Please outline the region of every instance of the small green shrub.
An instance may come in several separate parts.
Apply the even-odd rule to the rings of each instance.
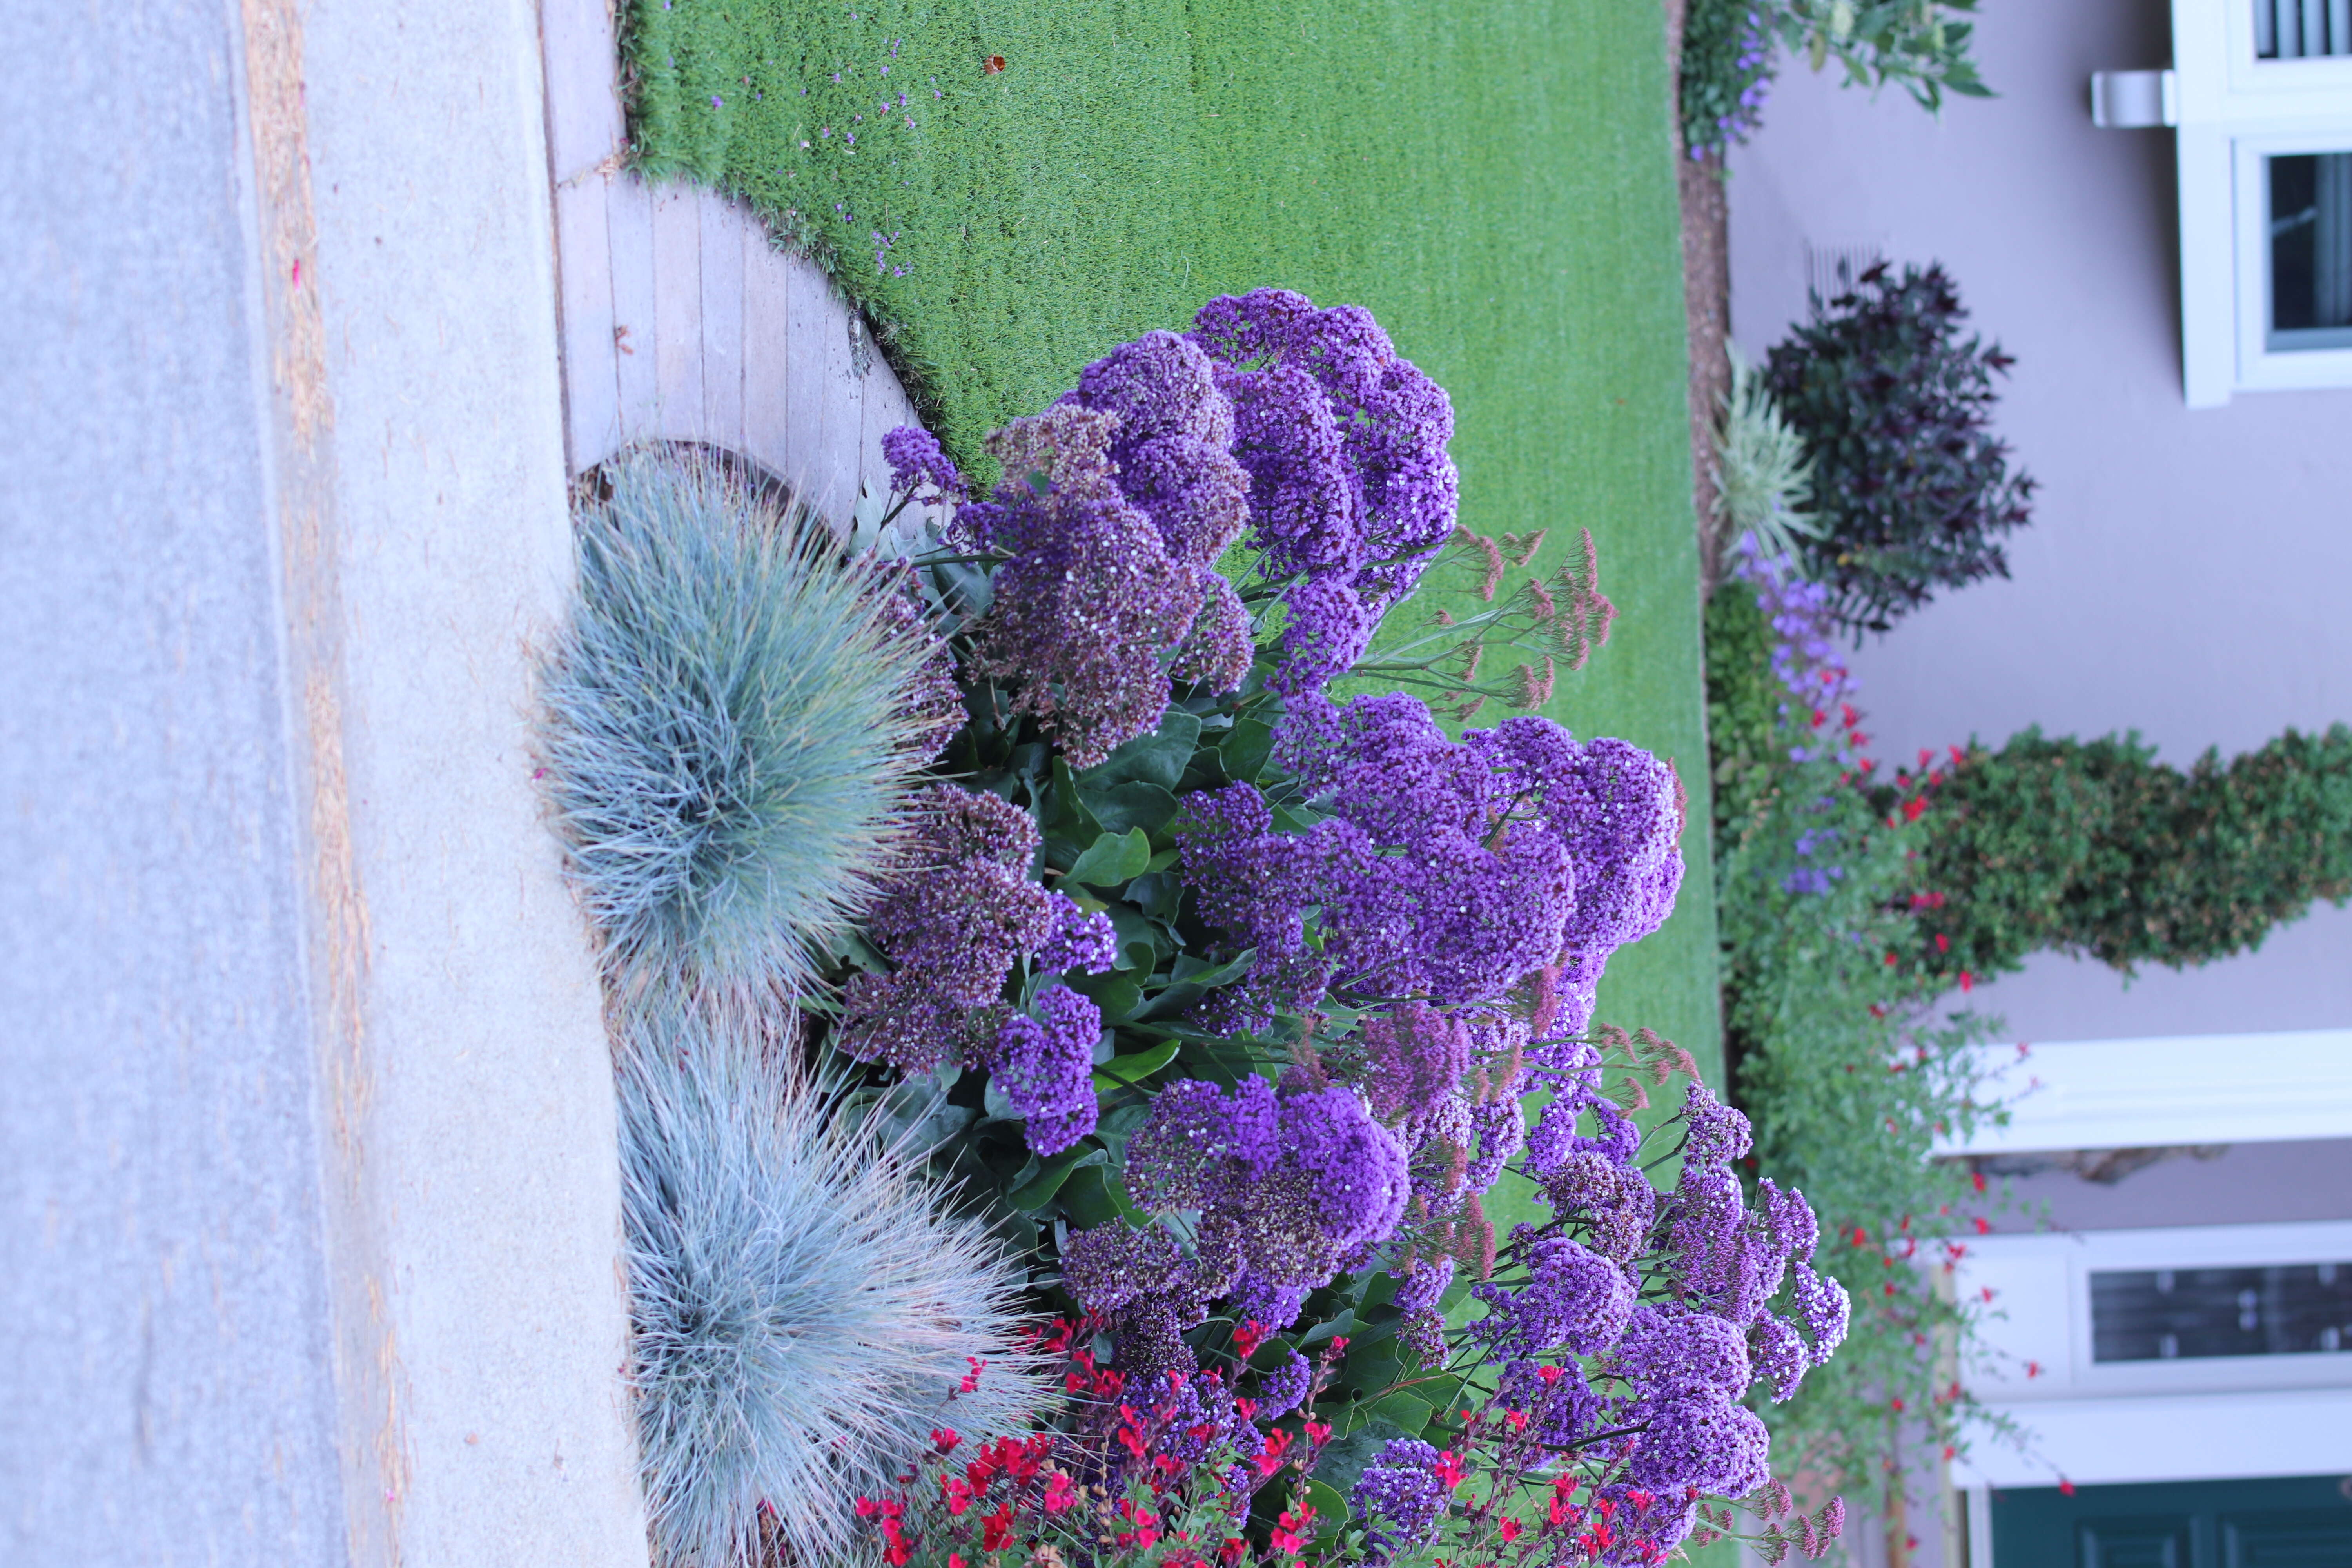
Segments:
[[[1769,353],[1766,382],[1784,417],[1801,434],[1811,471],[1811,510],[1820,531],[1803,545],[1808,575],[1832,589],[1840,618],[1854,628],[1884,631],[1898,617],[1929,602],[1935,590],[2008,574],[2000,537],[2027,521],[2034,481],[2007,466],[2008,447],[1990,432],[1994,375],[2014,362],[1997,348],[1958,335],[1967,313],[1942,268],[1906,268],[1898,279],[1881,263],[1864,272],[1852,292],[1815,305],[1813,318]]]
[[[1727,552],[1745,534],[1753,535],[1759,552],[1767,558],[1794,555],[1802,541],[1818,537],[1819,527],[1801,508],[1812,478],[1803,438],[1780,414],[1759,368],[1748,361],[1735,344],[1727,343],[1732,378],[1716,432],[1712,469],[1717,487],[1718,552]]]
[[[796,1563],[835,1562],[858,1496],[882,1491],[928,1448],[932,1429],[950,1426],[976,1440],[1023,1429],[1048,1397],[1034,1355],[1023,1347],[1024,1268],[981,1224],[948,1213],[950,1192],[922,1174],[925,1146],[871,1109],[861,1113],[763,1054],[709,1030],[691,1012],[638,1008],[618,1059],[624,1198],[641,1464],[658,1561],[674,1568],[729,1568],[758,1561],[763,1514]]]
[[[544,763],[572,876],[604,939],[615,982],[626,992],[651,983],[683,983],[720,1000],[804,986],[814,965],[807,943],[863,905],[910,769],[908,745],[919,727],[908,700],[928,647],[892,619],[874,576],[844,562],[818,521],[763,505],[713,461],[640,451],[605,468],[610,495],[585,507],[577,521],[579,599],[543,672]]]
[[[1707,731],[1712,770],[1716,836],[1718,842],[1729,842],[1771,786],[1777,765],[1786,760],[1777,742],[1780,711],[1787,695],[1771,675],[1771,624],[1750,589],[1736,580],[1708,598],[1704,612]]]
[[[2210,751],[2185,772],[2160,763],[2135,734],[2084,742],[2025,731],[1997,752],[1971,745],[1934,786],[1920,896],[1927,910],[1920,964],[1942,983],[2015,970],[2028,953],[2046,948],[2089,955],[2127,972],[2141,962],[2188,967],[2257,947],[2274,926],[2301,916],[2315,899],[2342,902],[2352,891],[2352,731],[2338,724],[2318,737],[2290,731],[2227,763]]]
[[[1680,59],[1679,95],[1685,143],[1695,158],[1733,142],[1743,142],[1760,125],[1760,110],[1775,68],[1777,5],[1772,0],[1691,0],[1686,11]]]

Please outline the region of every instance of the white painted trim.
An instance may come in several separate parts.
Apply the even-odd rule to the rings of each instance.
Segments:
[[[2228,132],[2207,125],[2183,123],[2176,134],[2179,218],[2184,400],[2189,407],[2225,406],[2237,382],[2235,321],[2235,249],[2232,227],[2232,173]]]
[[[1964,1568],[1993,1568],[1993,1546],[1990,1489],[1983,1486],[1971,1486],[1961,1489],[1968,1524],[1968,1559]]]
[[[2054,1043],[2030,1047],[2021,1058],[2015,1047],[1984,1047],[1981,1058],[1995,1093],[2010,1100],[2007,1126],[1980,1125],[1970,1138],[1940,1145],[1946,1154],[2210,1144],[2352,1137],[2352,1028],[2237,1035]]]
[[[2257,1226],[2242,1225],[1994,1236],[1969,1244],[1955,1272],[1956,1299],[1988,1308],[1976,1337],[1982,1355],[1963,1372],[1969,1387],[1980,1399],[2022,1407],[2085,1399],[2352,1386],[2352,1352],[2099,1364],[2092,1360],[2089,1281],[2094,1271],[2221,1267],[2352,1260],[2352,1221]]]
[[[2017,1417],[2033,1430],[2034,1452],[2027,1456],[1990,1437],[1979,1436],[1956,1479],[1971,1488],[2048,1486],[2062,1477],[2081,1485],[2246,1479],[2352,1470],[2352,1388],[2080,1401],[1993,1409]]]

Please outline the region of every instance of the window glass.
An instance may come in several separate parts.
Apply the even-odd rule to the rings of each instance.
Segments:
[[[2272,352],[2352,348],[2352,152],[2272,156],[2266,159],[2270,308],[2266,347]]]
[[[2107,1363],[2265,1354],[2352,1352],[2352,1261],[2172,1270],[2094,1272],[2090,1275],[2094,1363]]]

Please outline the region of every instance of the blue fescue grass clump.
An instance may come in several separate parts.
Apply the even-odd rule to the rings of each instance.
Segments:
[[[887,850],[888,820],[908,773],[904,689],[922,652],[879,620],[874,576],[843,559],[817,519],[762,503],[713,461],[637,451],[605,468],[610,495],[583,508],[577,527],[579,603],[546,668],[546,763],[572,873],[605,942],[616,984],[626,994],[651,981],[685,986],[721,1005],[768,991],[797,992],[809,979],[808,945],[857,909]]]
[[[625,1207],[642,1469],[658,1560],[676,1568],[720,1568],[753,1561],[764,1513],[793,1563],[829,1563],[845,1555],[859,1495],[884,1496],[943,1427],[972,1441],[1022,1429],[1045,1397],[1044,1372],[1020,1337],[1022,1269],[981,1222],[952,1215],[949,1191],[923,1176],[923,1149],[890,1133],[882,1110],[863,1110],[678,1009],[644,1008],[623,1040],[619,1074]]]

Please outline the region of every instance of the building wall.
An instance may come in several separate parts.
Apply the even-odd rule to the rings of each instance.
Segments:
[[[2170,133],[2095,130],[2086,110],[2090,71],[2164,66],[2170,47],[2164,0],[1994,1],[1979,22],[1978,55],[1999,99],[1955,101],[1933,119],[1896,89],[1872,96],[1791,64],[1773,89],[1761,134],[1730,159],[1731,322],[1741,347],[1759,356],[1806,310],[1807,245],[1874,244],[1896,261],[1945,262],[1981,331],[2018,357],[1997,421],[2021,463],[2042,482],[2033,523],[2009,544],[2012,575],[1951,594],[1861,650],[1856,659],[1878,757],[1895,760],[1974,736],[1996,744],[2029,724],[2084,736],[2136,728],[2178,764],[2213,746],[2234,753],[2291,725],[2311,730],[2352,718],[2352,620],[2343,606],[2352,554],[2352,391],[2242,395],[2227,408],[2190,411],[2181,404],[2176,214]],[[2324,908],[2251,955],[2182,975],[2152,971],[2129,987],[2105,968],[2048,954],[1977,995],[2023,1038],[2079,1038],[2352,1025],[2352,911]]]

